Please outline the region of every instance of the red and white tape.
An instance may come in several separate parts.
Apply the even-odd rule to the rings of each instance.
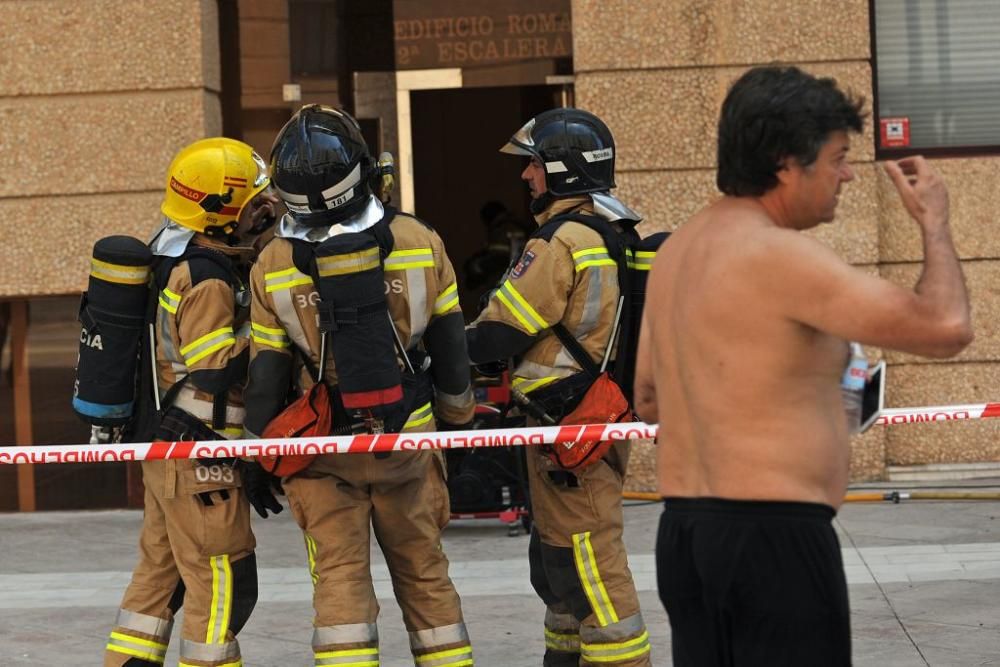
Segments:
[[[579,440],[630,439],[654,438],[657,428],[640,422],[604,425],[532,427],[501,429],[371,435],[337,436],[314,438],[160,442],[126,444],[27,446],[0,447],[0,464],[39,464],[198,458],[215,458],[336,454],[518,446],[574,442]]]
[[[894,425],[920,423],[972,420],[1000,417],[1000,403],[993,403],[946,406],[934,406],[914,408],[884,408],[877,419],[876,424],[885,425]]]
[[[215,458],[360,453],[562,444],[585,440],[651,439],[656,436],[657,426],[636,422],[631,423],[578,426],[559,426],[396,434],[332,436],[321,438],[304,438],[161,442],[93,445],[87,444],[0,447],[0,464],[82,463],[197,458]],[[884,409],[876,424],[888,425],[974,420],[1000,417],[1000,403]]]

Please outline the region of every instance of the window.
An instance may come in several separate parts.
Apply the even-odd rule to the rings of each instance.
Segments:
[[[890,157],[919,152],[940,155],[1000,153],[1000,2],[996,0],[871,0],[876,108],[876,152],[879,157]]]

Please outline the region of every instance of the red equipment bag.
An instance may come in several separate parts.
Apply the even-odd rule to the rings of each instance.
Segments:
[[[289,405],[268,424],[261,435],[262,438],[325,437],[331,433],[333,420],[329,394],[325,382],[317,382],[305,394]],[[317,455],[285,455],[275,457],[259,456],[258,461],[265,470],[280,477],[291,476],[307,468]]]
[[[587,391],[578,406],[560,421],[560,425],[580,425],[618,423],[633,421],[633,413],[625,396],[620,387],[606,372],[602,372]],[[556,443],[547,447],[546,453],[552,461],[562,468],[570,470],[586,468],[602,459],[616,441],[610,440],[579,440],[574,442]]]

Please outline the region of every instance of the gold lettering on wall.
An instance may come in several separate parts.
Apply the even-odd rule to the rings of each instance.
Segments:
[[[489,15],[439,16],[420,18],[399,18],[393,23],[397,64],[398,69],[419,68],[452,67],[467,65],[483,65],[526,60],[570,57],[572,51],[571,20],[569,11],[536,11]]]

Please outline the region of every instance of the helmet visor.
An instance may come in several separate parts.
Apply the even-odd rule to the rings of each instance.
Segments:
[[[243,213],[243,211],[250,202],[270,185],[270,181],[267,164],[259,154],[255,151],[251,151],[251,158],[255,165],[257,170],[257,174],[253,181],[249,195],[242,203],[235,217],[239,218]]]
[[[268,168],[266,163],[260,155],[255,151],[251,151],[251,157],[257,168],[257,175],[253,183],[253,190],[258,191],[268,184],[269,181]]]
[[[503,153],[526,156],[537,156],[537,151],[532,133],[535,123],[535,119],[531,119],[511,137],[509,141],[498,150]]]

